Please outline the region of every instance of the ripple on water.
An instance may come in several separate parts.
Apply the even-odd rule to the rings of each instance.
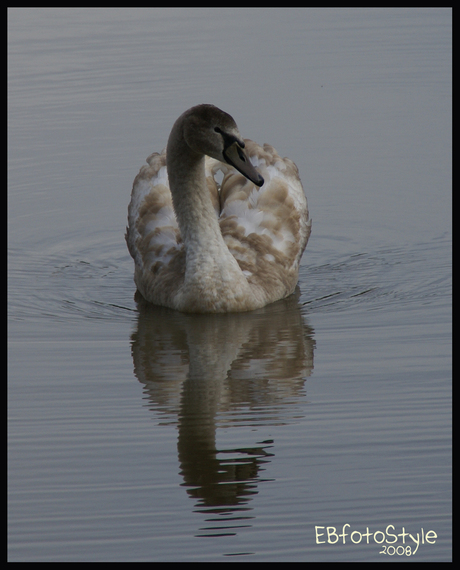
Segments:
[[[390,248],[347,255],[320,265],[308,266],[308,254],[301,268],[301,276],[302,304],[311,311],[343,311],[353,309],[380,310],[398,309],[399,307],[414,304],[418,306],[440,302],[445,303],[450,298],[452,282],[451,263],[451,239],[441,238],[428,243],[422,243],[404,247]]]
[[[49,319],[57,321],[82,318],[99,319],[125,318],[128,312],[135,312],[132,262],[121,241],[114,246],[113,242],[91,245],[86,244],[77,251],[58,246],[39,252],[16,248],[9,251],[9,315],[14,322],[32,319]],[[451,268],[451,246],[449,238],[441,238],[430,242],[395,248],[384,248],[374,251],[354,253],[319,264],[309,264],[308,250],[302,263],[299,282],[301,293],[300,304],[310,312],[365,310],[396,310],[402,306],[450,302],[452,281]]]

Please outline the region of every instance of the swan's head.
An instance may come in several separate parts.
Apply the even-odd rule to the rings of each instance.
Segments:
[[[213,105],[199,105],[190,109],[183,116],[183,136],[189,147],[196,152],[207,155],[232,166],[257,186],[263,186],[264,180],[251,163],[244,149],[245,144],[232,117]]]

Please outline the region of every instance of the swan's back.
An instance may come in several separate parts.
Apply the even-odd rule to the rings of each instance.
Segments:
[[[229,165],[205,156],[206,182],[225,243],[238,264],[257,301],[255,306],[242,306],[240,310],[255,308],[285,297],[293,292],[298,280],[299,262],[308,240],[311,229],[307,203],[295,164],[289,159],[282,159],[271,145],[261,146],[245,138],[245,151],[266,182],[259,188]],[[166,151],[150,155],[134,181],[128,217],[127,244],[135,263],[135,281],[139,290],[144,297],[155,304],[174,307],[173,297],[184,284],[186,268],[186,251],[174,211],[166,166]]]
[[[307,243],[311,229],[306,198],[299,178],[297,166],[289,159],[282,159],[273,147],[266,144],[262,147],[250,140],[246,139],[246,151],[252,162],[266,182],[260,189],[230,167],[222,182],[220,224],[223,237],[229,249],[238,262],[249,283],[255,287],[263,289],[268,297],[277,299],[282,298],[292,293],[297,283],[299,262]]]

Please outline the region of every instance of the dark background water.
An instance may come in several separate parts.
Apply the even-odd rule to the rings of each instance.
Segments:
[[[36,9],[8,9],[8,306],[9,310],[8,459],[8,556],[10,561],[343,561],[447,561],[451,552],[451,9]],[[250,314],[192,317],[135,303],[132,267],[123,236],[132,180],[148,154],[165,146],[172,123],[183,110],[199,102],[213,102],[234,116],[244,136],[270,143],[298,164],[313,219],[313,232],[302,262],[298,296]]]

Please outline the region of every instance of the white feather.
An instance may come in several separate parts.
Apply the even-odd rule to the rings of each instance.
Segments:
[[[203,164],[203,183],[208,188],[197,202],[204,200],[214,203],[215,222],[192,202],[181,215],[189,224],[196,224],[201,227],[199,235],[208,235],[206,245],[201,245],[201,239],[185,240],[173,204],[166,162],[166,152],[152,154],[134,181],[128,217],[127,244],[135,263],[135,279],[139,290],[148,301],[188,311],[218,312],[248,310],[262,306],[292,293],[297,282],[299,261],[307,243],[311,227],[306,200],[296,166],[288,159],[282,159],[270,145],[260,146],[246,138],[245,147],[250,161],[265,179],[263,186],[258,188],[227,163],[207,156]],[[209,227],[217,223],[220,229],[216,235]],[[182,208],[178,189],[176,207]],[[215,137],[213,129],[209,128],[210,137]],[[193,272],[189,267],[189,262],[194,264]],[[198,106],[196,112],[202,111],[202,106]]]

